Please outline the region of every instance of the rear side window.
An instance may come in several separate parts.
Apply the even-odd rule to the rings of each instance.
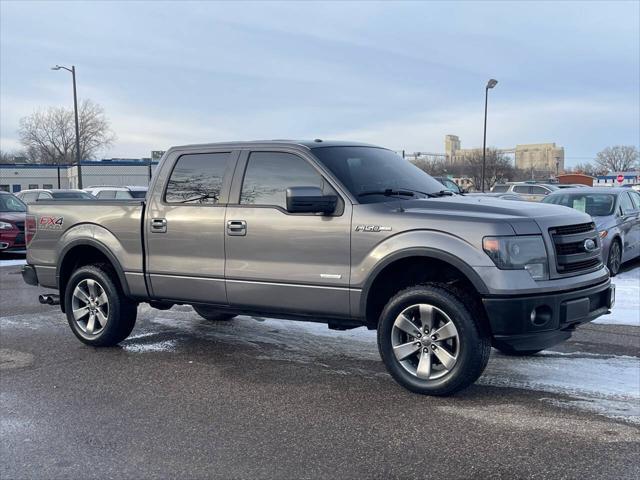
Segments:
[[[531,187],[527,185],[515,185],[513,189],[514,192],[522,194],[526,194],[530,193],[530,189]]]
[[[241,204],[265,205],[286,208],[286,189],[290,187],[307,186],[323,188],[323,178],[305,160],[294,154],[279,152],[255,152],[250,155],[245,173],[240,201]]]
[[[168,181],[165,197],[166,203],[200,205],[211,205],[219,203],[225,172],[230,162],[232,156],[230,152],[222,153],[188,154],[179,157]]]
[[[99,199],[114,199],[115,197],[115,191],[109,190],[104,190],[99,192],[96,196]]]
[[[118,199],[131,199],[133,198],[131,194],[129,192],[125,191],[116,191],[115,194],[115,198]]]
[[[630,195],[633,202],[635,206],[635,209],[640,210],[640,194],[634,191],[628,192],[629,196]]]
[[[542,187],[538,186],[531,186],[531,193],[541,195],[539,194],[545,195],[549,193],[548,190]]]
[[[21,198],[23,202],[28,203],[32,203],[36,201],[38,194],[38,192],[30,192],[28,193],[24,193]]]
[[[622,211],[623,214],[629,214],[633,212],[634,210],[634,206],[628,193],[626,192],[620,195],[620,204]]]
[[[491,191],[497,193],[503,193],[508,191],[509,186],[507,185],[495,185],[492,189]]]

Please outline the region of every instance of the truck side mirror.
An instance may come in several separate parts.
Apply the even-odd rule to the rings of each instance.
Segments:
[[[337,204],[337,195],[324,195],[321,189],[317,187],[301,187],[289,187],[286,191],[286,204],[288,213],[317,213],[330,214],[334,212]]]

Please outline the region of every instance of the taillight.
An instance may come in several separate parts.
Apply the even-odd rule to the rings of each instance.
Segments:
[[[27,215],[25,223],[25,240],[26,246],[29,246],[34,237],[36,233],[37,226],[36,221],[36,217],[32,215]]]

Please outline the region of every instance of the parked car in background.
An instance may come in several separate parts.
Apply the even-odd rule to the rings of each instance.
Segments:
[[[432,177],[436,180],[442,184],[446,189],[455,193],[458,194],[466,193],[466,190],[465,190],[461,188],[452,180],[446,177]]]
[[[487,192],[489,193],[472,192],[465,195],[472,196],[482,196],[490,198],[496,198],[504,200],[526,201],[526,199],[521,195],[514,193],[508,193],[510,192],[503,193]]]
[[[11,193],[0,191],[0,253],[23,251],[25,250],[25,241],[24,230],[27,207],[21,200]]]
[[[587,185],[577,184],[553,184],[559,189],[578,188],[588,188]]]
[[[559,189],[557,185],[531,182],[513,182],[515,183],[498,184],[493,187],[491,191],[493,193],[515,193],[521,195],[525,200],[532,201],[541,201],[549,194]]]
[[[29,190],[23,190],[15,195],[26,204],[32,204],[39,200],[97,200],[94,196],[82,190],[72,189],[33,189]]]
[[[109,199],[132,199],[133,197],[127,188],[123,187],[116,187],[106,186],[104,187],[93,187],[85,189],[86,192],[91,194],[97,198],[102,200]]]
[[[145,198],[148,187],[142,186],[118,186],[106,185],[104,186],[91,186],[84,189],[84,191],[93,195],[99,199],[122,199]]]
[[[612,276],[617,274],[622,263],[640,256],[640,194],[632,189],[628,189],[604,187],[587,187],[576,189],[569,189],[558,191],[545,198],[543,202],[570,207],[589,214],[593,218],[602,241],[603,260],[605,260]]]

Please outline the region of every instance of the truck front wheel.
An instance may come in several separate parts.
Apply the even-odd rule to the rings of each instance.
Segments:
[[[135,325],[137,313],[137,304],[125,296],[112,269],[108,265],[101,264],[83,266],[73,272],[66,287],[65,296],[66,315],[69,324],[76,337],[84,343],[89,345],[98,347],[115,345],[128,337]]]
[[[473,309],[472,302],[446,285],[434,283],[410,287],[400,292],[390,299],[380,317],[378,328],[378,344],[380,353],[387,369],[393,378],[404,387],[416,393],[439,396],[449,395],[465,388],[479,378],[488,362],[491,346],[489,337],[474,320],[471,313]]]

